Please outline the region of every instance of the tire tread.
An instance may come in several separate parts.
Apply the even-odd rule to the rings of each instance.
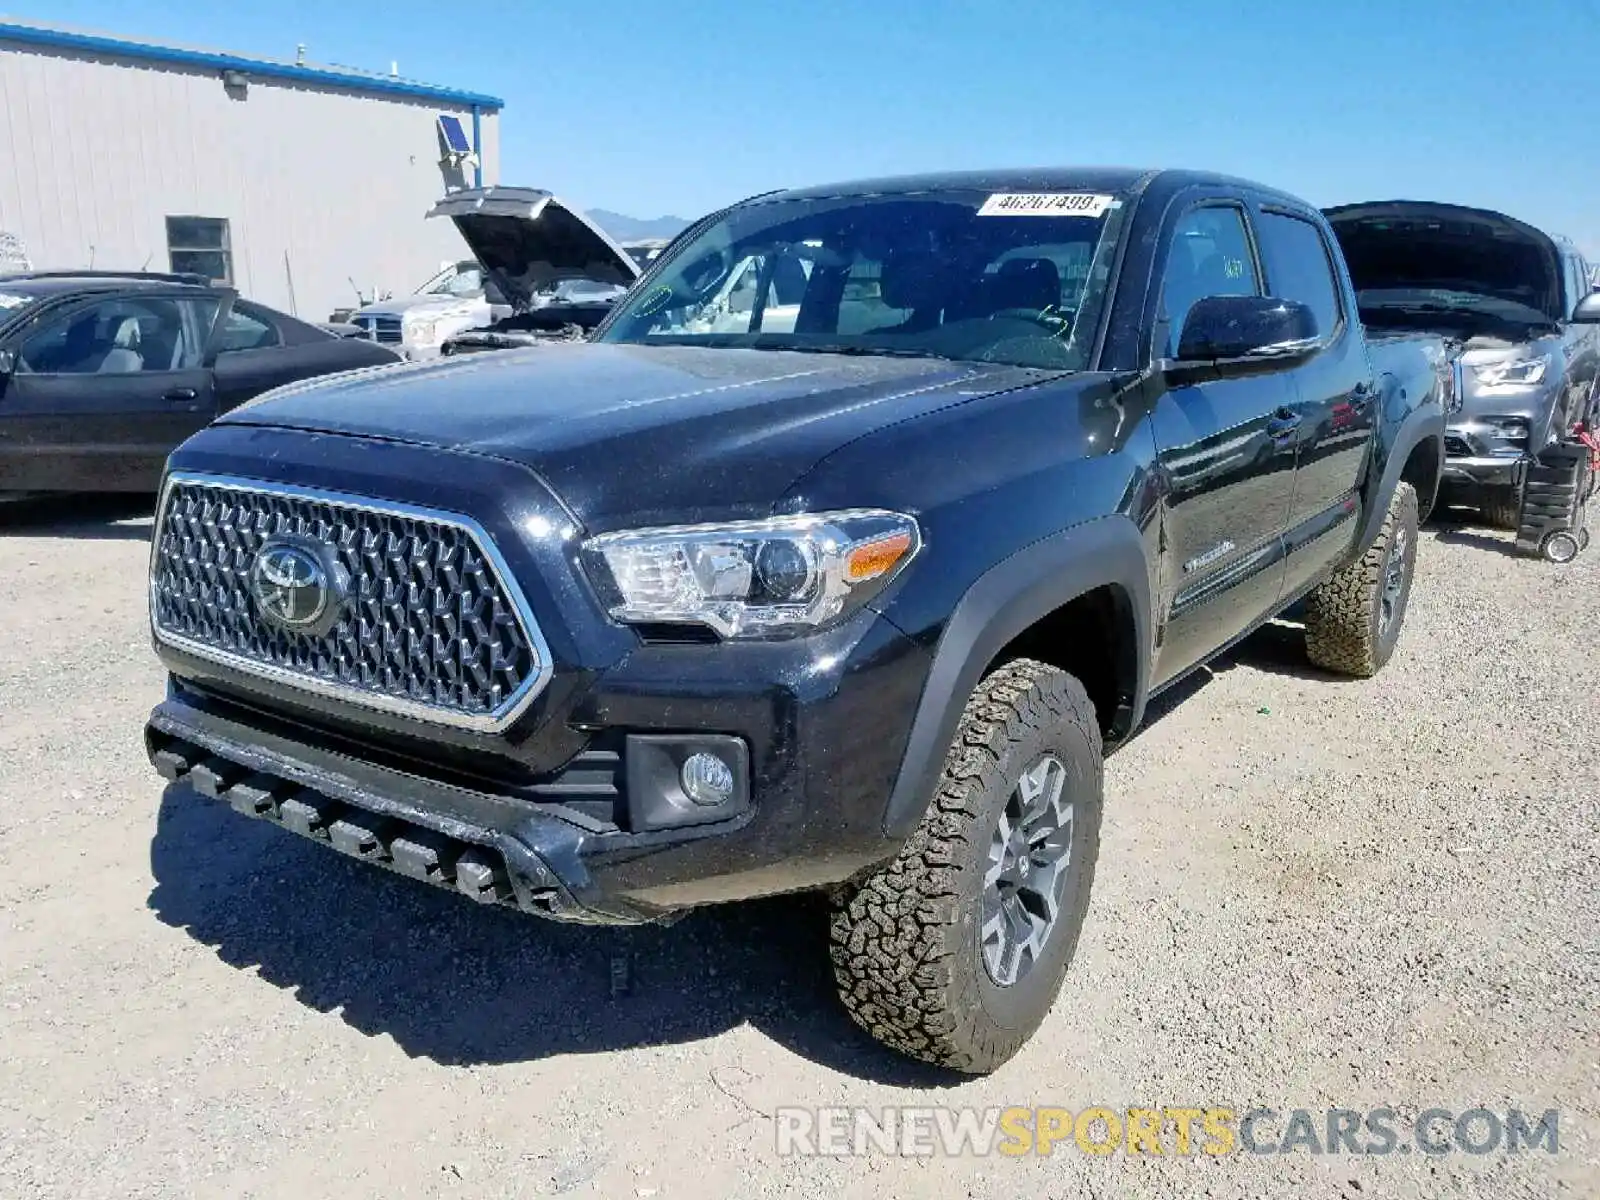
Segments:
[[[978,849],[973,846],[991,789],[1010,789],[1001,769],[1005,745],[1023,737],[1028,728],[1071,721],[1092,748],[1099,786],[1101,735],[1094,707],[1080,681],[1063,671],[1033,660],[1019,659],[1004,664],[984,679],[968,701],[929,808],[895,859],[869,877],[835,908],[830,929],[831,956],[840,998],[854,1021],[880,1042],[910,1057],[970,1074],[989,1071],[1013,1055],[1034,1030],[1004,1030],[978,1019],[979,999],[964,982],[950,934],[960,928],[961,907],[968,902],[962,879]],[[1092,880],[1092,856],[1079,882],[1085,890]]]

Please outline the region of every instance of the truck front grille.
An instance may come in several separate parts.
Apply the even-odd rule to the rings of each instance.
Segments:
[[[170,646],[242,671],[360,706],[486,732],[501,730],[518,717],[550,678],[550,656],[531,611],[489,536],[475,522],[458,515],[294,487],[202,475],[174,474],[164,491],[152,544],[150,603],[155,636]],[[256,568],[264,546],[288,543],[309,548],[338,566],[326,592],[333,616],[316,632],[293,632],[264,609]]]
[[[403,342],[403,322],[400,316],[380,316],[365,315],[354,317],[353,323],[361,328],[368,339],[387,344],[397,344]]]

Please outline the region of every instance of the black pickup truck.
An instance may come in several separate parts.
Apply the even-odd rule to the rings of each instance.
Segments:
[[[153,537],[150,590],[153,637],[170,682],[145,731],[149,755],[163,776],[359,858],[487,901],[576,922],[663,921],[699,905],[817,889],[832,894],[832,960],[844,1004],[862,1026],[901,1052],[967,1072],[992,1071],[1029,1039],[1056,997],[1084,921],[1099,848],[1103,752],[1134,734],[1152,697],[1301,600],[1309,659],[1330,672],[1369,676],[1391,657],[1407,608],[1419,522],[1439,487],[1448,378],[1439,340],[1423,334],[1368,341],[1332,231],[1315,207],[1253,183],[1191,172],[1084,169],[901,178],[764,195],[707,217],[660,258],[589,339],[284,388],[230,412],[171,455]],[[737,310],[717,299],[753,263],[761,277]],[[767,283],[805,280],[793,306]]]

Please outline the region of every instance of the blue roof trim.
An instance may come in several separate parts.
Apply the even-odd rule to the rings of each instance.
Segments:
[[[257,79],[271,79],[341,87],[373,94],[403,96],[489,111],[503,110],[504,100],[493,96],[373,74],[247,58],[229,54],[176,48],[0,21],[0,41],[11,42],[176,65],[243,72]]]

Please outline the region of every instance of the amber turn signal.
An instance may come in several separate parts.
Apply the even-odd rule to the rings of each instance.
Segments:
[[[912,539],[909,533],[899,532],[855,547],[849,552],[846,564],[845,578],[852,583],[864,582],[878,577],[890,571],[912,547]]]

